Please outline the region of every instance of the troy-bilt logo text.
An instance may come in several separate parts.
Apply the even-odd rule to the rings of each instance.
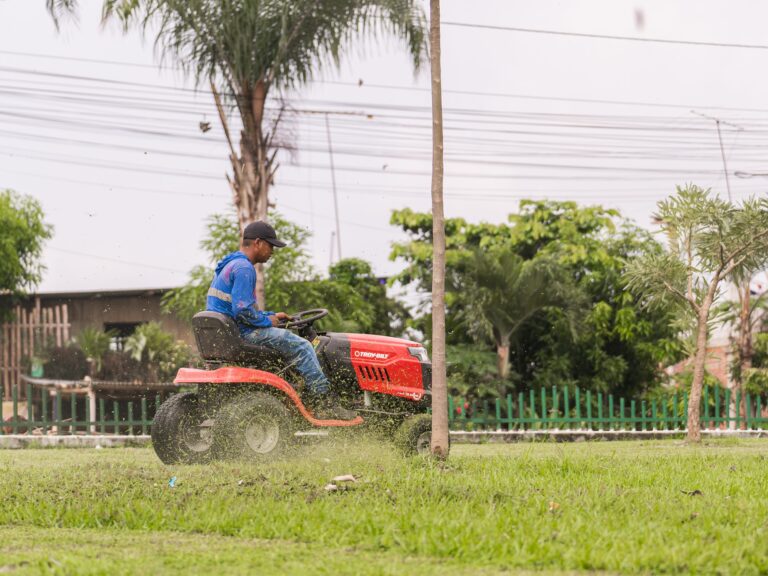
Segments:
[[[388,359],[389,354],[371,352],[367,351],[355,351],[354,354],[355,357],[363,358],[376,359]]]

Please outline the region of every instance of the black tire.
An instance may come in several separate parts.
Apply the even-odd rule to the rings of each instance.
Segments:
[[[256,461],[271,460],[285,455],[294,447],[295,419],[284,403],[274,396],[263,392],[257,392],[237,396],[222,407],[214,421],[213,432],[213,453],[216,458]]]
[[[199,399],[197,394],[193,392],[175,394],[165,401],[158,410],[155,416],[151,431],[151,435],[153,447],[160,460],[166,464],[187,464],[208,463],[212,458],[211,420]]]
[[[394,441],[397,447],[407,456],[420,455],[427,455],[431,453],[432,416],[428,414],[419,414],[408,418],[403,422],[396,432]]]

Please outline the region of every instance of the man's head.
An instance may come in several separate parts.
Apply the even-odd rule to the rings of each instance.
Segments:
[[[263,263],[268,261],[272,254],[273,247],[283,247],[287,244],[279,240],[276,236],[274,228],[265,222],[257,221],[246,226],[243,232],[241,247],[241,251],[245,254],[252,263]]]

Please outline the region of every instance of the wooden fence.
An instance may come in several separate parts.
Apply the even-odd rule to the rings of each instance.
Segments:
[[[25,398],[25,390],[21,385],[21,374],[24,361],[40,353],[48,346],[64,346],[69,340],[69,331],[70,327],[67,304],[42,308],[38,298],[32,307],[15,306],[10,322],[0,324],[0,389],[3,399],[11,399],[14,389],[20,398]]]

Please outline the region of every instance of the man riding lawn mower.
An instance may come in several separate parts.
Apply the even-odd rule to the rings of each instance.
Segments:
[[[164,463],[201,463],[224,458],[264,459],[284,453],[303,434],[343,427],[397,427],[395,438],[407,453],[429,453],[431,437],[431,418],[425,413],[430,405],[431,364],[423,345],[403,339],[371,335],[315,332],[312,324],[329,313],[323,308],[291,314],[259,311],[255,299],[256,272],[253,265],[270,259],[273,248],[286,246],[277,237],[272,226],[260,221],[246,226],[240,250],[227,256],[218,265],[207,297],[207,310],[193,316],[193,332],[206,369],[180,368],[174,383],[198,387],[196,391],[175,394],[158,409],[152,428],[153,448]]]

